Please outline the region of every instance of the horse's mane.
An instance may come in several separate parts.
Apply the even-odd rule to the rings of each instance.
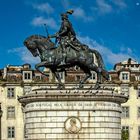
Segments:
[[[42,35],[32,35],[29,37],[28,38],[32,39],[30,38],[35,39],[40,39],[44,38],[42,39],[47,39],[47,37]]]
[[[54,48],[55,44],[47,37],[42,35],[35,35],[37,34],[29,36],[26,40],[26,42],[35,41],[36,40],[37,42],[37,40],[41,43],[45,45],[43,46],[47,49],[49,49]],[[49,46],[49,47],[48,48],[48,46]]]

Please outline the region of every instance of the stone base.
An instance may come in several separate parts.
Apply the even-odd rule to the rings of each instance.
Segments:
[[[66,90],[34,90],[30,94],[20,97],[19,100],[25,107],[25,116],[26,136],[26,140],[121,140],[121,103],[127,102],[127,97],[123,95],[120,95],[116,93],[112,93],[112,91],[106,90],[100,90],[96,91],[92,90],[91,91],[87,90],[81,90],[77,91],[73,90],[68,91]]]

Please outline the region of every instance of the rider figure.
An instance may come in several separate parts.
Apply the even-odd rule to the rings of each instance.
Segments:
[[[61,19],[62,21],[61,26],[58,32],[54,35],[48,36],[51,38],[55,37],[60,39],[60,45],[62,49],[62,63],[60,64],[64,65],[65,64],[66,54],[66,47],[69,45],[79,51],[76,46],[78,46],[82,47],[82,43],[81,45],[80,41],[77,40],[75,31],[74,30],[71,23],[68,18],[68,14],[72,14],[73,12],[73,10],[69,10],[65,13],[61,14]]]

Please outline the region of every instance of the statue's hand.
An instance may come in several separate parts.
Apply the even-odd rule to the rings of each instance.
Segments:
[[[51,38],[51,35],[48,35],[48,38]]]
[[[57,33],[53,35],[48,35],[48,38],[59,38],[59,34]]]

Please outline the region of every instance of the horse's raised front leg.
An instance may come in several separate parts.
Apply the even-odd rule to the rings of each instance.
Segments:
[[[55,70],[57,69],[51,69],[49,65],[49,64],[46,63],[48,62],[43,62],[36,64],[35,67],[40,73],[46,76],[48,76],[40,70],[40,67],[43,67],[50,68],[50,69],[58,81],[59,82],[58,87],[58,89],[64,89],[64,85],[61,81],[61,79],[59,74],[60,73]]]
[[[36,70],[37,70],[42,74],[46,76],[48,76],[40,70],[40,67],[47,67],[47,63],[46,62],[42,62],[35,65]]]

